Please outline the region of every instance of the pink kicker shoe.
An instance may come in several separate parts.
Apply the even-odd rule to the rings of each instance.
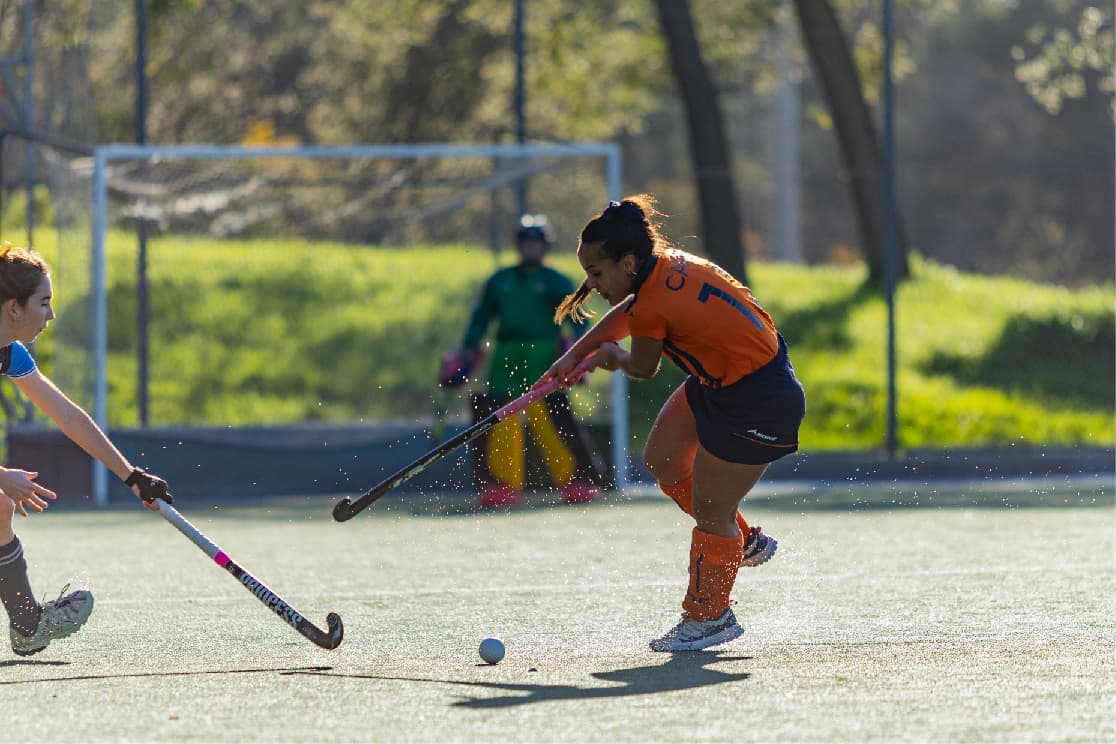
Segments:
[[[497,509],[518,506],[522,500],[522,494],[511,486],[503,483],[491,483],[483,487],[478,497],[478,507],[482,509]]]
[[[574,479],[567,484],[562,488],[566,504],[578,504],[591,502],[601,497],[602,493],[600,489],[594,484],[589,481],[581,479]]]
[[[755,567],[767,562],[775,552],[777,547],[777,541],[772,537],[762,532],[762,528],[758,526],[752,526],[747,536],[743,550],[743,555],[741,567]]]

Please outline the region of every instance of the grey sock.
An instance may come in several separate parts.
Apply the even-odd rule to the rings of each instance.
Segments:
[[[17,537],[6,545],[0,546],[0,600],[9,616],[10,625],[26,635],[32,635],[37,628],[41,613],[41,607],[35,599],[31,589],[21,543]]]

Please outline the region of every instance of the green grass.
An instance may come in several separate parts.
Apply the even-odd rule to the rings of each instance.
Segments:
[[[151,241],[149,258],[152,313],[150,388],[151,423],[228,426],[323,421],[429,421],[439,356],[458,344],[483,279],[499,264],[488,250],[458,246],[401,249],[280,241],[223,241],[162,237]],[[1007,445],[1113,445],[1116,350],[1112,283],[1075,290],[1004,278],[968,275],[915,258],[912,279],[901,286],[897,296],[898,382],[901,446],[934,448]],[[787,337],[795,367],[808,392],[808,412],[802,435],[804,450],[877,448],[885,437],[886,306],[879,295],[865,290],[863,267],[751,264],[751,287]],[[122,232],[109,234],[110,420],[116,426],[136,425],[135,237]],[[76,338],[86,333],[85,289],[68,290],[64,272],[56,287],[59,320],[39,343],[38,354],[50,375],[55,339]],[[631,383],[632,432],[637,448],[663,400],[683,377],[667,363],[656,380]],[[578,392],[578,407],[589,417],[606,421],[607,375],[599,373]],[[572,254],[554,259],[573,276],[580,276]],[[53,259],[50,236],[44,234],[39,249]]]
[[[777,484],[759,489],[773,499],[768,508],[747,507],[748,515],[781,541],[771,563],[741,572],[734,595],[745,636],[714,651],[672,655],[651,653],[645,643],[675,623],[686,581],[689,520],[662,495],[574,508],[527,509],[507,515],[415,516],[422,504],[392,500],[342,526],[330,521],[328,499],[299,499],[252,510],[179,505],[185,515],[232,556],[318,625],[333,610],[345,619],[346,639],[335,652],[317,649],[282,622],[159,517],[137,506],[108,512],[52,511],[19,524],[33,584],[40,595],[55,591],[75,573],[95,591],[96,608],[87,627],[33,657],[0,659],[0,697],[7,741],[616,741],[931,741],[1112,740],[1116,733],[1110,705],[1116,686],[1111,618],[1116,610],[1110,482],[1102,508],[976,508],[814,511],[778,502]],[[481,665],[476,646],[489,635],[503,637],[508,656],[497,666]],[[1035,561],[1035,535],[1043,535],[1042,561]],[[1063,484],[1050,503],[1077,490]]]

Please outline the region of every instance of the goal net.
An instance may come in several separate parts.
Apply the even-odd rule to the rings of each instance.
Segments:
[[[88,310],[72,312],[71,328],[56,343],[88,355],[90,378],[77,386],[91,391],[90,405],[100,423],[134,427],[144,400],[150,426],[213,424],[244,426],[318,422],[428,426],[443,405],[451,421],[468,417],[466,391],[438,400],[437,372],[440,355],[458,346],[484,279],[498,267],[515,263],[514,234],[520,210],[546,214],[558,236],[551,263],[577,281],[579,268],[574,253],[579,227],[621,191],[619,147],[604,142],[544,145],[391,145],[324,147],[158,146],[108,145],[97,148],[90,160],[57,160],[52,167],[53,190],[61,197],[58,248],[60,278],[75,254],[87,249],[92,262],[87,285],[62,283],[55,294],[88,299]],[[615,482],[622,486],[629,478],[627,392],[622,376],[598,374],[573,397],[581,418],[609,431]]]

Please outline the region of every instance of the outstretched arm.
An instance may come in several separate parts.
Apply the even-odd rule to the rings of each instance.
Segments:
[[[55,422],[64,434],[90,455],[102,463],[130,487],[134,494],[143,499],[150,508],[158,509],[152,502],[154,498],[161,498],[170,504],[172,500],[164,480],[136,468],[124,457],[84,409],[71,400],[47,377],[36,369],[29,374],[11,379],[20,391],[30,399],[33,404]]]
[[[56,423],[64,434],[90,455],[102,463],[121,480],[127,479],[133,469],[132,465],[116,448],[87,413],[67,396],[48,378],[37,369],[27,375],[11,379],[20,391],[29,398],[34,405]]]
[[[462,344],[462,349],[471,350],[478,348],[485,336],[492,321],[496,317],[497,308],[492,276],[486,282],[482,290],[481,295],[471,313]]]

